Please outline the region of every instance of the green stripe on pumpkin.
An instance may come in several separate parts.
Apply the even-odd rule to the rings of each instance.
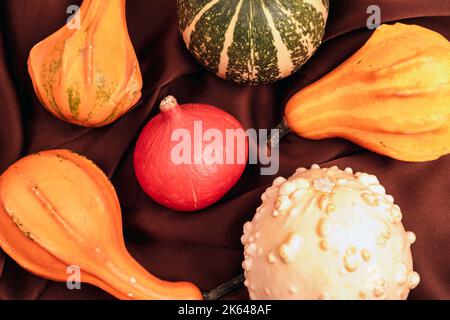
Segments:
[[[210,70],[217,73],[220,61],[220,57],[224,44],[226,31],[236,10],[236,7],[240,0],[221,0],[207,11],[198,21],[195,26],[195,30],[192,32],[190,42],[190,49],[197,58],[204,62],[205,66]]]
[[[240,83],[260,84],[273,82],[296,71],[305,63],[320,44],[323,38],[329,5],[329,0],[211,0],[207,1],[197,0],[178,0],[178,11],[180,22],[180,28],[184,34],[185,40],[194,56],[208,69],[227,79]],[[232,32],[232,39],[227,39],[227,31]],[[232,25],[233,17],[237,18],[236,25]],[[285,61],[278,61],[283,57]]]
[[[53,86],[57,83],[58,79],[59,71],[61,67],[62,61],[62,56],[64,45],[64,41],[58,45],[54,47],[52,51],[45,61],[42,67],[40,75],[45,93],[48,100],[51,106],[58,116],[65,120],[65,117],[59,108],[55,100],[53,92]]]
[[[77,90],[72,87],[71,87],[67,89],[68,102],[71,112],[73,119],[77,119],[79,115],[79,108],[81,101],[80,94]]]
[[[180,29],[183,31],[190,25],[195,17],[201,10],[206,5],[212,1],[210,0],[199,0],[195,1],[189,0],[179,0],[178,3],[179,10],[186,13],[187,14],[184,14],[180,20]]]
[[[262,81],[272,82],[279,78],[280,71],[278,67],[277,50],[274,44],[274,38],[263,10],[260,1],[249,1],[244,0],[234,32],[234,40],[228,51],[229,61],[226,74],[227,79],[232,79],[239,83],[258,83]],[[246,39],[252,39],[251,43]]]
[[[273,1],[269,0],[265,0],[266,5],[270,8],[277,30],[280,32],[283,41],[290,51],[292,61],[296,67],[294,71],[296,71],[305,63],[309,56],[309,46],[315,48],[319,46],[323,37],[326,21],[322,14],[315,9],[314,6],[308,3],[289,0],[279,0]],[[308,43],[308,38],[311,43]]]

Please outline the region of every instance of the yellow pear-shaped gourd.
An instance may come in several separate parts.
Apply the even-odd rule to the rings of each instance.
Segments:
[[[301,136],[312,139],[339,137],[347,139],[375,152],[400,160],[416,162],[433,160],[450,153],[450,42],[438,33],[422,27],[397,23],[393,25],[382,25],[360,50],[339,67],[320,80],[300,91],[288,101],[285,113],[285,120],[289,128]]]
[[[29,71],[37,96],[47,110],[59,118],[71,123],[88,127],[96,127],[106,125],[116,120],[136,104],[141,96],[142,78],[137,58],[128,33],[125,14],[125,6],[126,0],[85,0],[72,23],[68,24],[38,44],[31,50],[28,62]],[[77,27],[76,21],[80,22]]]

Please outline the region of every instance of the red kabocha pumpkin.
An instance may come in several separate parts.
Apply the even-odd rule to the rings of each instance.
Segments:
[[[151,120],[144,129],[138,139],[134,155],[134,164],[136,176],[144,191],[155,201],[167,207],[180,211],[195,211],[209,206],[221,199],[236,183],[244,171],[248,155],[248,142],[242,126],[234,117],[222,110],[212,106],[203,104],[188,104],[180,106],[174,97],[170,96],[161,102],[160,108],[161,113]]]

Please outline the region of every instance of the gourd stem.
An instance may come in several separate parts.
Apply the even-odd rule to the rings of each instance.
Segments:
[[[244,274],[242,274],[222,284],[216,288],[208,292],[204,293],[203,294],[204,299],[207,300],[217,300],[227,294],[242,286],[245,280]]]
[[[178,104],[176,99],[175,98],[175,97],[169,95],[161,101],[160,106],[161,113],[162,112],[166,112],[171,110],[175,108]]]
[[[283,120],[275,129],[275,130],[279,130],[274,134],[269,136],[268,143],[269,147],[273,147],[277,145],[282,138],[286,135],[291,132],[290,128],[289,128],[285,119],[284,117]]]

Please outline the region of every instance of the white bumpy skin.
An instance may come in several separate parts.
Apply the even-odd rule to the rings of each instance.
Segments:
[[[324,169],[314,164],[310,170],[299,168],[294,175],[287,180],[281,177],[277,178],[262,196],[262,204],[257,210],[252,222],[247,222],[244,226],[244,233],[241,240],[245,247],[243,267],[245,271],[246,284],[251,299],[406,299],[410,290],[416,287],[420,280],[418,273],[414,272],[410,246],[415,240],[414,232],[406,232],[401,222],[402,216],[400,208],[395,204],[392,196],[387,195],[384,188],[375,176],[362,173],[353,174],[353,170],[348,168],[343,171],[336,167]]]

